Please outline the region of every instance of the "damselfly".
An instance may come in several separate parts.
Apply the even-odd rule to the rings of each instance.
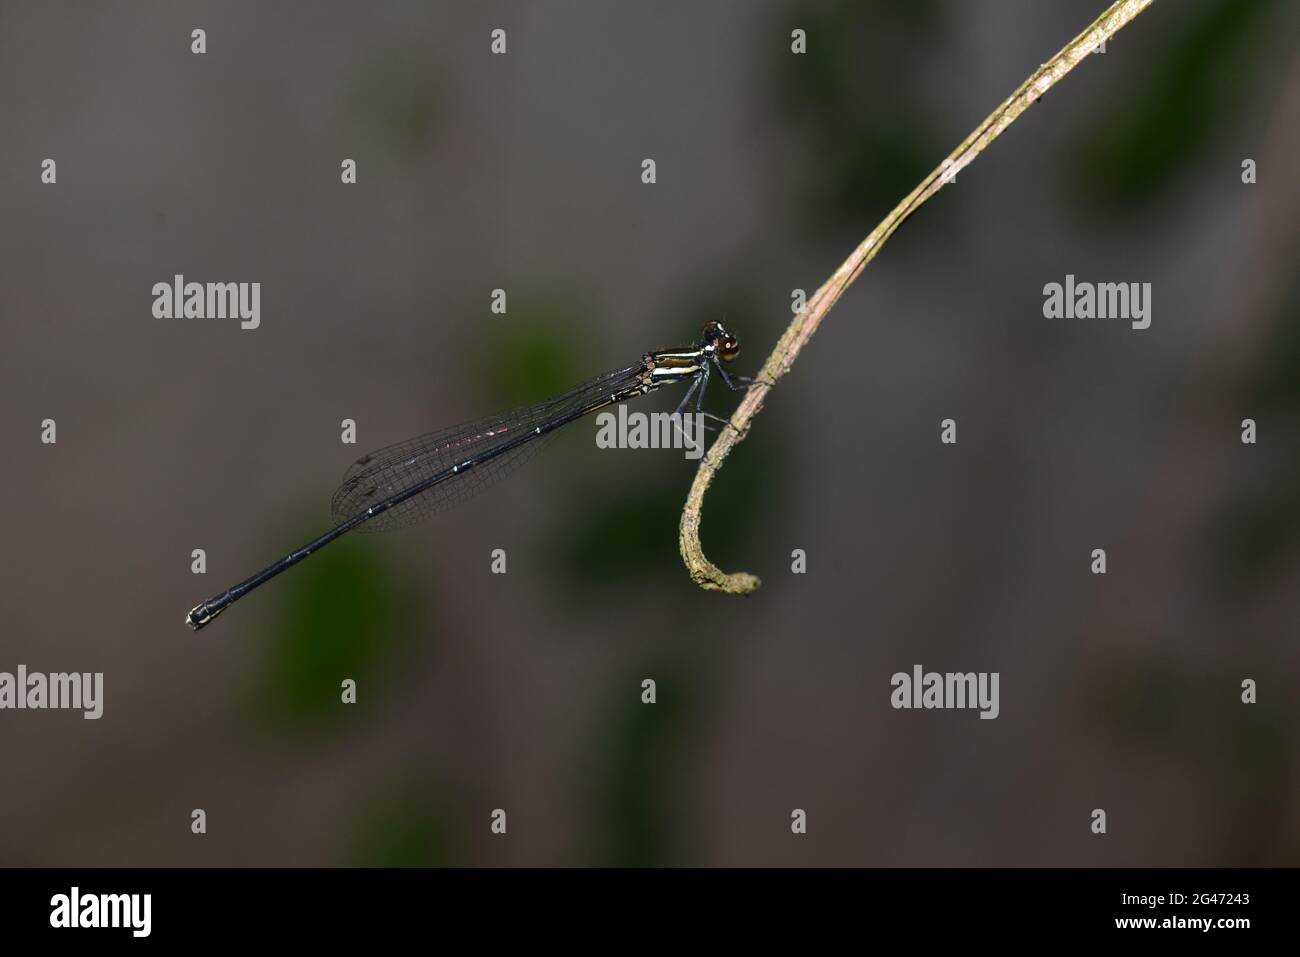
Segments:
[[[721,363],[736,358],[740,341],[715,320],[705,324],[701,341],[690,347],[645,353],[636,364],[603,374],[547,401],[399,443],[361,457],[347,471],[331,502],[338,525],[252,576],[190,610],[185,623],[198,631],[232,603],[354,528],[381,529],[403,527],[457,505],[513,471],[537,450],[544,438],[562,426],[608,406],[650,393],[670,383],[691,382],[676,412],[681,413],[694,395],[700,412],[712,367],[731,389],[746,388],[725,373]]]

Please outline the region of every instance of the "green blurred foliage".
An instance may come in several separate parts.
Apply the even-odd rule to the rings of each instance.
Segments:
[[[1296,548],[1296,534],[1300,527],[1300,468],[1292,466],[1287,472],[1284,481],[1253,490],[1232,489],[1232,497],[1222,505],[1217,519],[1211,523],[1211,550],[1215,563],[1213,579],[1234,588],[1246,587],[1267,578],[1270,572],[1283,566]]]
[[[682,860],[685,810],[680,796],[686,783],[683,764],[686,747],[699,720],[700,700],[699,678],[683,662],[667,658],[649,662],[617,683],[615,695],[592,726],[600,730],[601,738],[592,744],[591,814],[588,841],[588,863],[611,866],[659,866]],[[641,703],[641,681],[648,676],[656,681],[656,704]]]
[[[423,45],[389,49],[360,66],[348,80],[341,98],[341,127],[354,129],[358,140],[373,144],[390,159],[397,161],[411,161],[419,157],[433,140],[437,129],[438,102],[427,50]]]
[[[1266,690],[1257,704],[1246,705],[1230,695],[1216,710],[1211,759],[1214,777],[1206,786],[1217,788],[1221,796],[1222,811],[1218,819],[1224,823],[1217,840],[1216,863],[1229,866],[1293,865],[1297,857],[1296,834],[1288,832],[1296,775],[1296,724],[1290,702],[1280,702]]]
[[[1252,405],[1275,415],[1300,416],[1300,324],[1295,318],[1300,312],[1300,275],[1292,275],[1288,294],[1277,316],[1271,322],[1269,330],[1271,340],[1260,352],[1260,360],[1250,388]]]
[[[1105,212],[1134,207],[1161,196],[1177,182],[1177,174],[1206,155],[1206,144],[1234,129],[1248,78],[1255,74],[1256,29],[1277,0],[1182,0],[1161,22],[1165,36],[1131,72],[1126,87],[1099,109],[1086,129],[1080,131],[1072,150],[1077,200]],[[1106,56],[1123,56],[1123,34],[1109,43]]]
[[[1219,809],[1213,817],[1219,830],[1211,837],[1217,851],[1210,857],[1220,864],[1251,865],[1283,864],[1294,859],[1295,848],[1279,842],[1290,816],[1291,786],[1295,776],[1296,726],[1292,704],[1262,691],[1258,704],[1242,703],[1240,678],[1260,678],[1267,669],[1222,680],[1226,670],[1216,666],[1200,676],[1153,654],[1149,656],[1119,656],[1090,676],[1087,688],[1096,722],[1120,745],[1181,762]]]
[[[776,94],[796,120],[793,126],[807,142],[813,170],[809,208],[815,225],[869,227],[913,188],[947,151],[929,120],[942,111],[926,107],[926,84],[914,81],[914,74],[932,69],[943,36],[945,23],[943,4],[935,0],[832,2],[793,3],[783,12],[776,34],[787,39],[776,51],[769,70],[780,86]],[[797,56],[789,50],[789,32],[796,27],[807,31],[808,52]],[[896,95],[902,86],[910,91],[907,98]]]
[[[452,865],[457,858],[447,821],[461,816],[448,813],[445,802],[437,796],[437,789],[424,782],[390,783],[361,803],[352,816],[358,824],[343,852],[343,864],[364,867],[423,867]]]
[[[1111,659],[1105,668],[1092,676],[1089,686],[1093,710],[1101,722],[1114,732],[1133,742],[1141,742],[1153,749],[1167,748],[1181,733],[1185,718],[1184,711],[1187,705],[1186,680],[1165,662],[1157,659],[1140,661],[1127,657]]]
[[[565,582],[578,590],[637,580],[656,573],[679,578],[685,586],[692,588],[678,550],[678,524],[697,463],[681,459],[682,452],[668,450],[621,453],[628,462],[627,475],[611,490],[606,481],[574,477],[579,508],[574,508],[546,546]],[[776,468],[767,466],[777,456],[777,443],[771,431],[755,428],[731,456],[706,497],[702,538],[707,554],[725,562],[725,555],[738,554],[777,495]],[[636,455],[672,456],[678,468],[655,471],[658,478],[636,468]]]
[[[471,359],[491,407],[486,413],[539,403],[601,373],[617,367],[626,357],[598,355],[590,340],[590,330],[596,328],[582,294],[554,289],[510,290],[507,315],[490,317],[498,332],[475,338]]]
[[[1289,295],[1278,315],[1269,325],[1270,344],[1258,350],[1259,359],[1246,384],[1241,402],[1231,395],[1228,400],[1257,420],[1259,447],[1240,446],[1248,455],[1247,461],[1238,461],[1237,475],[1250,474],[1240,484],[1231,480],[1220,492],[1220,501],[1209,526],[1209,543],[1205,552],[1212,557],[1211,580],[1239,588],[1264,579],[1289,565],[1300,543],[1300,432],[1295,427],[1300,421],[1300,324],[1293,319],[1300,311],[1300,280],[1292,279]],[[1253,461],[1265,455],[1272,466],[1261,471]],[[1266,453],[1280,448],[1281,454]]]
[[[251,644],[254,657],[246,671],[249,716],[259,731],[320,731],[355,713],[376,697],[379,682],[396,671],[395,664],[411,630],[411,595],[395,574],[391,558],[381,558],[383,550],[371,537],[354,534],[323,549],[278,579],[275,588],[267,588],[265,600],[273,602],[269,626]],[[305,541],[320,528],[303,524],[276,537],[276,541]],[[430,616],[436,603],[434,583],[426,581],[419,602]],[[342,682],[349,678],[358,682],[357,704],[342,703]]]

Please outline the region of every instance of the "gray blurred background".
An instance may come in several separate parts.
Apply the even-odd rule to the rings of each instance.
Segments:
[[[656,348],[691,341],[705,319],[724,318],[743,336],[739,372],[756,370],[789,320],[791,289],[815,290],[862,237],[1005,96],[1103,9],[1103,0],[613,3],[6,3],[0,9],[0,428],[3,474],[0,670],[104,671],[106,713],[0,712],[0,865],[294,865],[298,864],[1097,865],[1289,864],[1300,854],[1297,609],[1300,568],[1300,279],[1300,6],[1280,0],[1162,0],[1058,86],[902,229],[832,312],[705,500],[703,542],[715,562],[765,579],[747,601],[695,588],[677,556],[677,523],[694,467],[675,453],[597,450],[592,422],[573,427],[512,481],[415,530],[346,538],[252,595],[196,636],[181,623],[187,609],[329,527],[329,495],[358,453],[540,397]],[[889,678],[914,666],[1001,673],[1001,716],[891,710]],[[1154,284],[1153,325],[1043,319],[1042,286],[1065,277]],[[260,281],[262,325],[153,319],[151,286],[178,273],[197,281]],[[342,678],[359,681],[359,704],[338,703]],[[958,419],[958,445],[939,444],[942,418]],[[1259,421],[1259,445],[1242,446],[1239,422]],[[492,809],[508,811],[508,836],[489,834]],[[1094,547],[1107,548],[1109,574],[1089,574]],[[1242,679],[1259,681],[1259,704],[1240,704]],[[494,27],[508,30],[508,54],[488,53]],[[358,185],[339,183],[342,159],[358,160]],[[790,834],[791,809],[808,811],[808,835]],[[43,158],[58,160],[58,185],[38,181]],[[493,288],[508,290],[508,315],[488,311]],[[491,549],[507,549],[508,574],[490,574]],[[190,809],[206,809],[208,834],[190,834]],[[339,443],[342,419],[358,421],[358,445]],[[735,399],[715,386],[709,407],[726,415]],[[58,445],[39,444],[44,418],[58,421]],[[1110,815],[1105,838],[1089,833],[1095,807]],[[1242,159],[1259,162],[1259,184],[1241,184]],[[792,29],[808,31],[808,54],[790,54]],[[808,551],[808,574],[790,574],[792,549]],[[208,574],[190,573],[191,549],[207,550]],[[658,704],[639,703],[645,677],[658,681]],[[207,30],[207,55],[189,52],[193,28]],[[658,184],[640,183],[643,158],[657,160]]]

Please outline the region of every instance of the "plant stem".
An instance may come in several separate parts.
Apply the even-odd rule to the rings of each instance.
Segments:
[[[699,537],[703,497],[731,450],[745,437],[771,388],[786,374],[827,313],[902,222],[957,175],[1037,100],[1091,53],[1155,1],[1151,0],[1117,0],[1093,23],[1027,79],[1005,100],[873,230],[818,290],[786,329],[731,419],[732,428],[724,428],[700,464],[682,513],[679,534],[680,551],[693,581],[704,588],[743,596],[758,588],[761,580],[747,572],[725,573],[710,562],[703,552]]]

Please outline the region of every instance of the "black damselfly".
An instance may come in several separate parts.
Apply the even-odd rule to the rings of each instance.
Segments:
[[[695,395],[697,412],[701,409],[712,365],[731,389],[745,388],[726,374],[720,362],[736,358],[740,341],[715,320],[705,324],[701,342],[691,347],[645,353],[637,364],[603,374],[543,403],[419,437],[365,455],[352,464],[332,499],[332,512],[340,524],[247,579],[191,609],[185,622],[197,631],[235,601],[356,527],[381,529],[403,527],[459,504],[515,469],[542,444],[541,440],[562,426],[608,406],[650,393],[667,384],[690,381],[691,385],[675,414],[680,413]]]

